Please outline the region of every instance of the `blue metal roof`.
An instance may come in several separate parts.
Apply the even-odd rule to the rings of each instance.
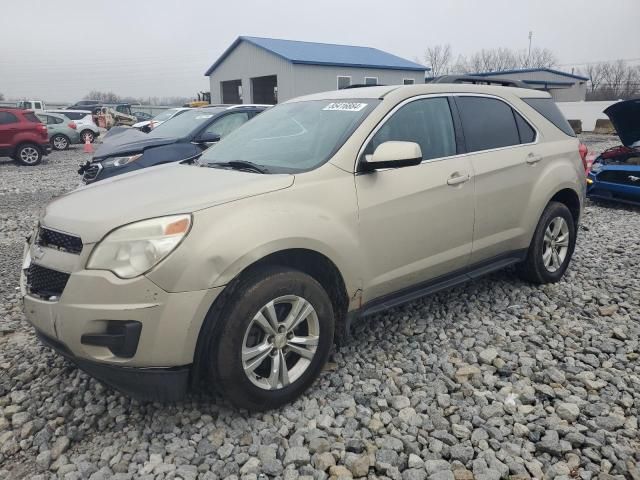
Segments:
[[[477,73],[471,74],[477,76],[484,76],[499,75],[517,73],[544,72],[550,73],[580,80],[587,81],[589,80],[589,78],[565,72],[553,69],[547,68],[525,68],[523,69],[516,69],[500,71],[496,71]]]
[[[287,40],[245,36],[240,36],[233,43],[206,72],[205,76],[210,75],[237,46],[240,42],[245,41],[265,50],[295,64],[301,64],[386,69],[393,70],[426,71],[430,68],[374,48]]]

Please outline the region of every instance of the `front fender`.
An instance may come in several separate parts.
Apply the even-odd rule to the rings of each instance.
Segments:
[[[290,249],[306,249],[322,254],[334,263],[342,275],[349,295],[353,295],[360,287],[360,267],[362,260],[358,246],[357,211],[353,176],[341,171],[342,177],[304,184],[295,184],[289,188],[248,198],[196,212],[191,232],[174,253],[164,262],[148,274],[149,278],[164,289],[171,292],[198,290],[226,285],[247,267],[270,254]]]

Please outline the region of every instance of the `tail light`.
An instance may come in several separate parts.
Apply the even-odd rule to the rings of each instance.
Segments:
[[[68,127],[75,130],[77,127],[76,123],[72,121],[68,123]]]
[[[586,145],[582,143],[580,143],[578,148],[581,159],[585,170],[585,174],[588,173],[589,165],[588,167],[587,161],[587,157],[588,149]]]
[[[45,124],[39,123],[37,126],[37,127],[40,131],[41,134],[46,138],[48,138],[48,132],[47,127]]]

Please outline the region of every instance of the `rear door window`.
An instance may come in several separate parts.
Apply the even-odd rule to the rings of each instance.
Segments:
[[[445,97],[415,100],[401,107],[375,134],[365,149],[364,154],[372,154],[379,145],[387,141],[408,141],[418,143],[421,147],[423,159],[441,158],[456,154],[456,146],[454,126],[448,101]]]
[[[534,109],[567,135],[575,137],[576,135],[572,128],[552,98],[523,98],[522,100]]]
[[[18,119],[16,115],[12,113],[8,112],[0,112],[0,125],[4,125],[18,122]]]
[[[459,110],[468,152],[487,150],[520,144],[520,138],[512,108],[501,100],[483,97],[459,96],[455,100]]]

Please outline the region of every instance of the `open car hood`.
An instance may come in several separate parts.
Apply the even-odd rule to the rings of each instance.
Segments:
[[[604,113],[608,116],[616,130],[623,144],[628,147],[636,142],[640,141],[640,99],[634,99],[615,103],[604,110]]]

